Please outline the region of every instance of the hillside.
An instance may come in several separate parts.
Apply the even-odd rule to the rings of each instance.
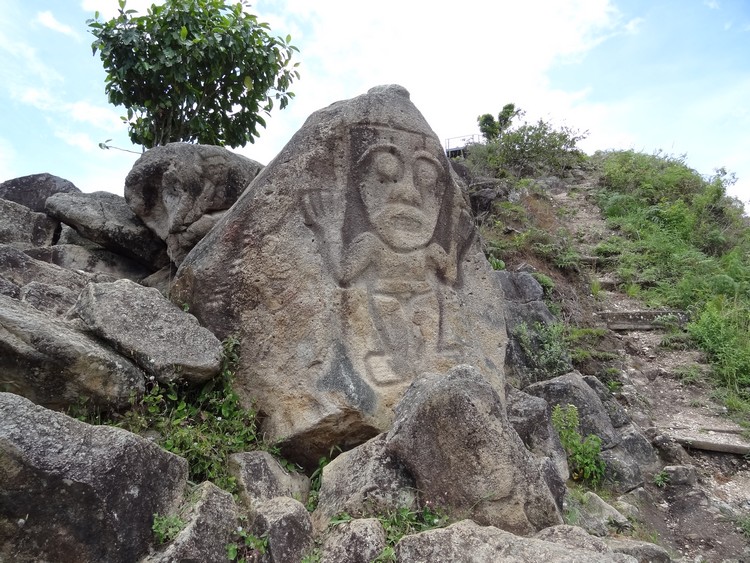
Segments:
[[[659,450],[661,466],[646,475],[644,488],[620,498],[638,506],[635,535],[668,548],[673,557],[705,561],[742,560],[747,556],[750,535],[750,404],[747,371],[738,369],[732,379],[728,365],[738,354],[712,348],[701,321],[715,304],[731,297],[710,290],[717,277],[734,291],[731,296],[736,317],[747,318],[747,219],[739,214],[738,205],[717,188],[723,186],[717,178],[707,182],[677,159],[624,152],[595,155],[566,171],[525,170],[521,178],[505,172],[500,179],[486,176],[487,168],[483,170],[469,157],[463,164],[486,173],[476,177],[466,170],[473,205],[481,225],[486,255],[497,269],[531,272],[543,286],[557,330],[536,327],[541,355],[568,355],[582,374],[598,377]],[[680,244],[678,235],[663,244],[662,248],[642,234],[632,216],[652,214],[648,220],[672,228],[655,209],[682,209],[688,217],[690,199],[706,201],[713,196],[710,214],[698,227],[705,232],[691,239],[703,242],[708,252],[690,244],[689,253]],[[621,176],[636,161],[647,167],[629,180],[635,187],[662,182],[654,206],[611,189],[614,165]],[[672,465],[695,467],[695,476],[687,480],[674,477]],[[747,335],[730,332],[726,325],[722,338],[734,338],[732,346],[739,348]],[[612,207],[626,199],[633,213],[612,213]],[[672,192],[664,184],[690,186],[693,192]],[[650,261],[649,250],[662,252],[661,261]],[[720,265],[732,264],[734,279]],[[604,484],[605,499],[613,494]],[[712,239],[721,250],[708,247]]]

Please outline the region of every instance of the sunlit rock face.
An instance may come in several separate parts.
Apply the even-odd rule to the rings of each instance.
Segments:
[[[477,246],[469,208],[438,139],[401,86],[381,86],[353,99],[336,103],[313,114],[273,162],[268,165],[210,233],[188,255],[177,273],[172,300],[190,305],[190,312],[221,338],[235,333],[240,338],[242,358],[236,386],[247,403],[254,401],[266,418],[264,429],[270,439],[285,439],[285,451],[303,463],[313,463],[334,445],[355,445],[390,427],[394,407],[410,383],[422,373],[444,373],[457,364],[472,364],[504,398],[504,377],[502,371],[506,340],[501,287]]]

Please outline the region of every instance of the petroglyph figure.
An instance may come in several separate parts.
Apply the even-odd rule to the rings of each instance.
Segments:
[[[453,329],[458,308],[452,287],[457,281],[459,243],[467,241],[471,228],[471,219],[465,212],[456,216],[447,163],[439,158],[441,149],[434,139],[424,134],[387,127],[364,125],[350,127],[348,141],[348,175],[343,192],[346,201],[335,201],[338,190],[307,191],[302,198],[306,224],[319,234],[321,251],[339,285],[349,290],[344,293],[345,307],[349,312],[346,328],[350,347],[363,351],[368,378],[374,385],[387,385],[412,379],[424,354],[449,354],[461,347]]]

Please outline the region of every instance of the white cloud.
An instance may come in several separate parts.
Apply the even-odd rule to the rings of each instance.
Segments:
[[[77,41],[81,41],[82,39],[81,35],[69,26],[62,23],[55,18],[51,11],[45,11],[41,12],[38,12],[36,17],[35,22],[49,29],[71,37]]]
[[[12,143],[8,139],[0,138],[0,182],[17,177],[19,176],[14,167],[17,160],[17,153]]]
[[[640,32],[640,28],[644,21],[644,18],[633,18],[625,24],[624,29],[626,33],[631,34],[637,34]]]
[[[704,5],[711,9],[717,10],[720,9],[720,5],[718,1],[716,0],[706,0],[705,2],[704,0]]]
[[[99,11],[100,20],[108,20],[117,16],[119,12],[118,0],[81,0],[80,5],[82,10],[90,13],[90,17],[93,18],[95,12]],[[137,15],[145,15],[148,9],[154,4],[158,5],[163,4],[165,0],[127,0],[126,10],[136,10]]]
[[[69,130],[60,130],[55,131],[54,135],[69,145],[80,149],[87,153],[92,153],[95,149],[98,150],[98,143],[94,142],[88,134],[81,132],[71,133]]]

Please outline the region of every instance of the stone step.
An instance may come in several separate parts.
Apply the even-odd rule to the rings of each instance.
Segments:
[[[662,309],[660,310],[640,310],[618,311],[604,311],[596,313],[606,324],[609,329],[615,331],[643,331],[663,329],[665,325],[675,323],[682,327],[688,320],[688,314],[683,311]]]

